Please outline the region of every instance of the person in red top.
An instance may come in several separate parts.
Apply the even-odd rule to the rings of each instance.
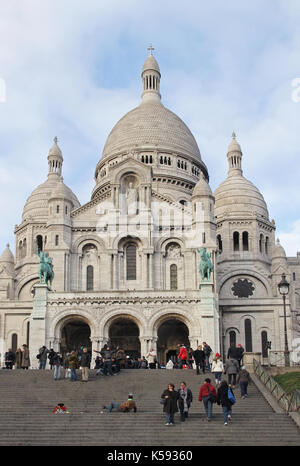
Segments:
[[[178,355],[178,368],[181,369],[183,364],[187,365],[187,360],[188,356],[186,347],[182,344],[180,350],[179,354]]]
[[[198,399],[200,402],[203,401],[204,406],[207,417],[207,420],[210,421],[212,417],[212,411],[213,403],[216,402],[217,396],[216,390],[214,386],[210,384],[212,379],[206,378],[204,383],[200,388],[199,397]]]

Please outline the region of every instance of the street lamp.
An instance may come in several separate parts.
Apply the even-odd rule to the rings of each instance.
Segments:
[[[286,296],[288,295],[289,291],[289,286],[290,286],[286,279],[286,275],[282,273],[282,279],[278,286],[279,293],[281,294],[283,298],[284,314],[284,336],[285,346],[284,353],[285,361],[285,365],[288,366],[290,365],[289,351],[288,346],[287,330],[286,311]]]

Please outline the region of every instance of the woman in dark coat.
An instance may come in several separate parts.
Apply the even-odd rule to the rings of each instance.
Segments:
[[[228,421],[230,421],[232,416],[232,407],[233,403],[231,401],[228,396],[228,391],[229,389],[233,395],[233,393],[232,388],[228,386],[227,381],[223,380],[220,385],[217,392],[217,404],[222,406],[224,421],[224,425],[226,426],[228,425]]]
[[[175,424],[174,419],[174,414],[179,411],[178,410],[177,402],[179,397],[179,394],[176,390],[175,392],[175,388],[174,384],[169,384],[167,389],[165,390],[161,396],[162,399],[165,400],[163,411],[165,413],[166,417],[166,424],[164,425],[173,425]]]

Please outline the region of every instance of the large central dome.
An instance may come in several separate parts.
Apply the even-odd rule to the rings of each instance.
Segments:
[[[143,101],[139,106],[129,112],[115,125],[107,139],[103,152],[102,159],[118,152],[137,148],[147,148],[152,147],[182,154],[201,160],[200,151],[193,135],[183,121],[176,115],[165,107],[159,101]]]
[[[114,127],[108,137],[104,148],[101,161],[122,152],[140,150],[152,150],[165,151],[189,158],[193,159],[204,166],[196,140],[187,126],[179,117],[169,110],[161,103],[160,86],[160,80],[161,76],[159,66],[155,58],[152,54],[153,47],[149,47],[150,53],[145,62],[141,74],[143,86],[142,101],[140,105],[127,113]]]

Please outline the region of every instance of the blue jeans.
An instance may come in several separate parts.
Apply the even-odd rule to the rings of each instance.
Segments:
[[[106,360],[104,363],[104,372],[107,373],[108,371],[109,375],[113,375],[112,368],[112,361],[110,360]]]
[[[205,397],[203,397],[203,402],[206,413],[208,419],[211,419],[212,415],[212,407],[213,405],[209,399],[209,397],[207,396]]]
[[[224,423],[226,422],[227,424],[228,420],[228,415],[232,416],[232,409],[231,407],[223,406],[222,407],[223,413]]]
[[[120,412],[121,410],[120,404],[119,403],[111,402],[110,405],[107,406],[107,409],[109,413],[114,409],[115,409]]]
[[[209,355],[206,355],[205,358],[205,363],[206,367],[210,372],[210,370]]]
[[[40,360],[39,364],[39,368],[40,370],[44,370],[46,365],[46,362],[48,361],[44,360]]]
[[[214,372],[214,374],[216,382],[221,382],[222,374],[222,372]]]
[[[55,366],[54,371],[54,379],[56,380],[61,379],[61,366]]]
[[[166,417],[166,423],[170,423],[168,424],[173,423],[173,424],[175,423],[174,420],[174,413],[165,413]]]
[[[242,396],[248,395],[247,394],[247,392],[248,382],[240,382],[241,397]]]
[[[70,380],[74,380],[75,382],[77,379],[76,370],[75,368],[71,368],[71,373]]]

